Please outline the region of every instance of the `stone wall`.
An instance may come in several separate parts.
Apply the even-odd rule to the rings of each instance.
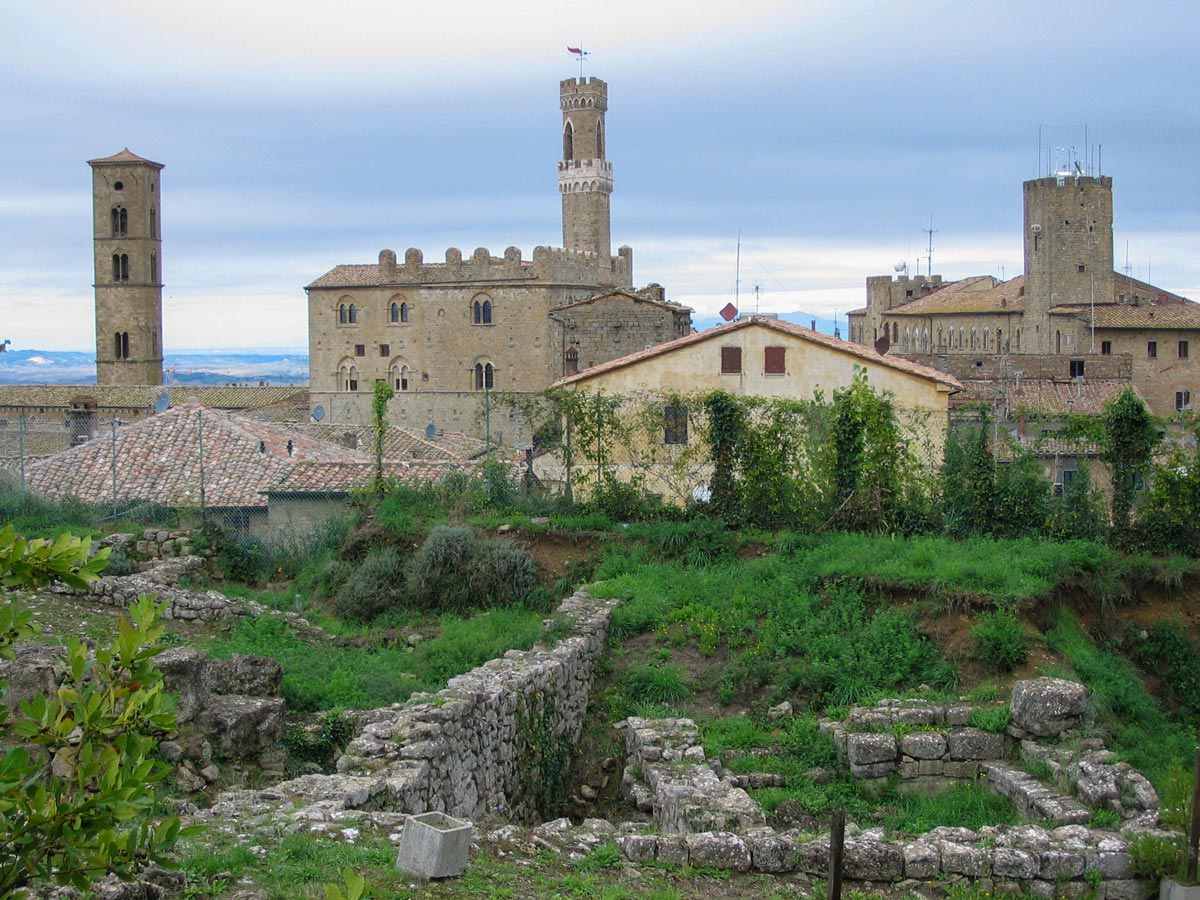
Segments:
[[[414,695],[406,704],[365,712],[360,717],[361,732],[347,747],[335,775],[308,775],[275,785],[267,791],[225,795],[204,817],[215,818],[266,803],[289,802],[300,810],[289,814],[311,821],[337,817],[347,810],[383,810],[414,813],[436,810],[474,821],[491,814],[526,822],[536,817],[533,793],[543,780],[555,778],[553,750],[565,750],[563,766],[583,726],[596,661],[602,653],[608,622],[616,600],[597,600],[580,592],[562,602],[557,613],[568,623],[568,635],[552,647],[510,652],[449,681],[446,688],[433,695]]]

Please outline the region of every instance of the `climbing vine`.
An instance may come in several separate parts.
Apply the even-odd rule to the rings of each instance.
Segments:
[[[560,815],[566,798],[572,750],[571,744],[563,734],[555,733],[556,710],[553,698],[540,691],[535,691],[517,708],[516,725],[518,740],[517,778],[511,797],[513,811],[527,811],[536,815],[538,821],[547,821]]]

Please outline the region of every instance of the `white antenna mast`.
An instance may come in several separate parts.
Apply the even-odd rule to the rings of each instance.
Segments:
[[[734,306],[740,308],[739,300],[740,294],[740,254],[741,232],[739,226],[737,240],[735,262],[735,297]]]
[[[932,279],[932,263],[933,241],[933,235],[939,231],[933,228],[933,215],[931,212],[930,217],[930,227],[927,229],[921,229],[928,235],[927,248],[927,257],[928,275]],[[919,275],[919,266],[917,275]]]
[[[760,298],[761,284],[755,284],[754,288],[755,298],[755,315],[758,315],[760,311]]]

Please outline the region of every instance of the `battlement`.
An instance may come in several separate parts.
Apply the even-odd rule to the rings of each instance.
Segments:
[[[374,280],[374,284],[431,284],[465,282],[488,282],[507,281],[628,286],[632,284],[632,249],[622,246],[617,255],[604,260],[594,253],[539,246],[534,248],[532,259],[525,259],[520,248],[508,247],[502,256],[492,256],[487,248],[478,248],[465,260],[461,250],[453,247],[446,250],[444,262],[425,262],[423,252],[415,248],[406,249],[403,262],[399,262],[395,251],[388,249],[381,250]]]
[[[1029,180],[1023,183],[1023,187],[1026,192],[1043,189],[1051,189],[1064,187],[1097,188],[1112,191],[1112,176],[1083,176],[1063,175],[1061,176],[1051,176]]]
[[[916,286],[942,284],[943,275],[934,275],[918,276],[898,275],[894,276],[888,275],[868,276],[867,281],[868,286],[887,285],[907,285]]]
[[[594,108],[603,111],[607,110],[607,83],[597,77],[585,77],[580,79],[572,78],[566,79],[560,82],[560,106],[562,110],[589,108]]]

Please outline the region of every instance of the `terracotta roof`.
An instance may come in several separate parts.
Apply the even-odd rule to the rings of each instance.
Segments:
[[[250,507],[266,505],[263,488],[279,482],[300,461],[370,463],[370,455],[304,436],[289,433],[243,416],[190,403],[116,430],[116,499],[159,503],[166,506],[198,506],[200,502],[201,468],[203,464],[205,502],[212,507]],[[32,491],[54,498],[73,496],[92,503],[110,503],[113,498],[113,440],[105,436],[61,452],[29,467],[26,481]]]
[[[1094,305],[1096,327],[1145,329],[1164,328],[1200,328],[1200,304],[1186,298],[1114,271],[1112,302]],[[1092,304],[1059,305],[1050,310],[1051,314],[1076,316],[1092,322]],[[1122,294],[1126,297],[1124,302],[1119,301]]]
[[[346,494],[353,490],[369,487],[375,476],[375,465],[371,463],[340,463],[302,462],[293,465],[280,481],[263,489],[264,494],[302,493],[309,494]],[[384,477],[391,481],[412,485],[440,481],[451,472],[461,472],[472,478],[482,474],[483,462],[416,461],[418,462],[384,463]]]
[[[69,408],[75,399],[88,398],[96,401],[99,409],[151,409],[165,391],[174,407],[194,401],[213,408],[237,410],[257,409],[279,404],[308,405],[308,388],[301,386],[227,386],[222,385],[114,386],[86,385],[0,385],[0,407],[54,407]]]
[[[672,301],[660,300],[647,296],[637,291],[619,288],[592,295],[588,297],[563,304],[554,308],[552,312],[590,304],[609,297],[618,296],[623,296],[640,303],[647,303],[677,312],[694,312],[692,308]]]
[[[163,165],[141,157],[133,153],[127,147],[118,153],[109,157],[89,160],[88,165],[118,164],[134,162],[139,163],[145,163],[160,169],[164,167]]]
[[[578,383],[604,373],[636,364],[646,359],[669,353],[681,348],[722,336],[734,331],[753,326],[763,327],[854,356],[866,362],[905,372],[916,376],[933,380],[957,390],[962,387],[958,380],[946,373],[899,357],[880,354],[870,348],[774,318],[752,316],[695,333],[613,360],[595,366],[556,382],[555,387]]]
[[[1024,301],[1022,293],[1024,286],[1024,275],[1000,283],[990,276],[974,276],[951,283],[925,296],[893,309],[884,311],[884,315],[925,315],[948,314],[1007,313],[1023,311]]]
[[[459,432],[443,432],[428,438],[414,430],[389,425],[385,431],[383,452],[384,458],[391,461],[432,460],[452,461],[479,457],[487,451],[485,442]],[[351,424],[307,423],[302,425],[282,426],[285,430],[370,453],[374,452],[374,430],[372,426]]]
[[[1127,381],[1119,379],[1089,380],[1085,381],[1021,378],[1018,387],[1015,379],[1006,381],[966,379],[963,383],[963,392],[955,398],[960,404],[978,401],[993,403],[1006,400],[1013,413],[1053,417],[1071,414],[1097,415],[1102,413],[1105,405],[1127,387],[1132,387]],[[1140,392],[1133,388],[1140,398]]]
[[[305,289],[331,287],[364,287],[375,286],[387,283],[386,279],[381,278],[378,264],[345,264],[338,265],[309,284]]]

